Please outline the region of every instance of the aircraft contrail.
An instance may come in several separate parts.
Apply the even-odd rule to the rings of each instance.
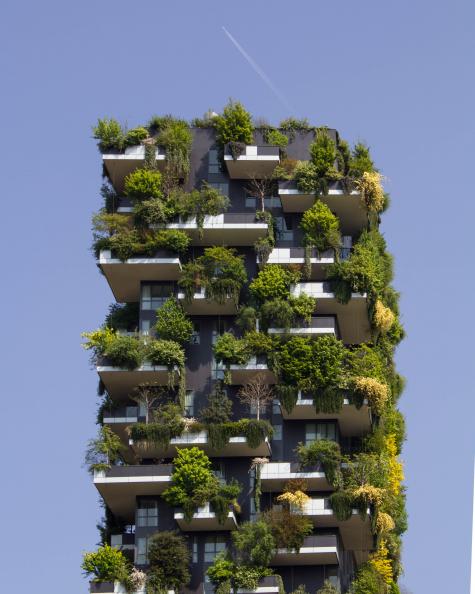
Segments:
[[[281,92],[276,87],[265,73],[255,61],[229,32],[223,25],[222,29],[233,44],[250,65],[256,73],[270,89],[289,112],[293,113],[295,111]]]

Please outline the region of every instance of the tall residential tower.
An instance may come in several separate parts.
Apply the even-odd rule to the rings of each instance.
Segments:
[[[104,204],[93,220],[96,261],[115,299],[100,330],[84,334],[99,376],[99,435],[89,445],[87,460],[105,509],[100,534],[104,547],[85,555],[83,569],[91,576],[90,593],[174,591],[265,594],[291,592],[301,586],[308,592],[398,593],[401,533],[406,529],[402,468],[398,458],[404,437],[404,421],[396,406],[404,383],[393,366],[394,350],[404,334],[398,319],[398,295],[391,286],[392,260],[378,226],[389,201],[366,145],[348,146],[335,129],[311,127],[307,121],[288,119],[276,127],[254,124],[241,104],[230,102],[221,115],[211,113],[190,125],[169,116],[153,118],[146,126],[126,131],[114,120],[100,120],[95,130],[101,153],[105,183],[102,189]]]

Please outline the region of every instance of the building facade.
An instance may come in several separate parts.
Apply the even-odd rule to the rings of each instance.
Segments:
[[[117,304],[106,321],[110,336],[88,339],[87,347],[94,350],[103,401],[100,412],[101,431],[121,440],[120,453],[106,451],[107,460],[92,463],[93,480],[106,508],[103,540],[123,551],[138,569],[149,570],[149,544],[156,532],[175,531],[184,536],[190,555],[190,582],[182,587],[190,593],[213,592],[217,586],[206,574],[219,554],[234,553],[233,534],[248,522],[266,521],[274,536],[274,548],[267,572],[251,592],[293,591],[301,584],[311,594],[327,583],[346,593],[359,570],[384,557],[392,572],[381,587],[396,591],[403,496],[398,458],[404,428],[396,407],[400,381],[392,366],[393,351],[403,333],[397,320],[397,298],[384,267],[390,259],[379,241],[379,218],[386,204],[378,203],[378,185],[363,185],[376,171],[359,160],[358,147],[351,152],[335,130],[309,128],[254,129],[252,143],[237,139],[225,144],[213,116],[190,127],[185,162],[175,168],[172,146],[156,144],[163,121],[119,147],[102,142],[102,159],[107,186],[96,245],[97,263]],[[174,462],[179,452],[194,447],[205,453],[220,484],[239,482],[240,492],[222,517],[209,501],[194,508],[192,517],[162,496],[174,482]],[[176,348],[184,353],[184,364],[167,356],[162,347],[148,357],[150,343],[173,337],[173,329],[157,331],[157,313],[170,301],[192,325],[191,335]],[[288,546],[278,527],[296,515],[305,519],[298,548]],[[133,189],[130,176],[141,169],[160,173],[162,188]],[[161,209],[169,200],[182,201],[196,190],[189,213],[156,214],[149,202]],[[211,395],[232,401],[220,426],[209,410]],[[197,205],[202,188],[224,198],[221,212]],[[161,415],[165,401],[182,409],[177,429]],[[127,351],[134,340],[145,350],[130,362],[130,351],[122,359],[114,339]],[[120,591],[120,585],[100,582],[91,583],[91,592]],[[330,149],[332,164],[319,172],[322,151]],[[369,236],[374,262],[364,269]],[[303,492],[301,504],[278,496]],[[236,259],[242,263],[246,279],[236,280]],[[230,337],[229,354],[223,354],[222,336]],[[163,244],[143,242],[162,232]],[[384,463],[390,468],[383,477],[373,476]],[[311,446],[317,441],[329,445],[331,452]],[[173,250],[178,238],[185,236],[187,245]],[[302,218],[314,208],[316,220]],[[275,285],[266,270],[277,271]],[[210,254],[209,248],[223,248],[224,252]],[[246,388],[258,398],[245,398]],[[276,284],[283,281],[286,296]]]

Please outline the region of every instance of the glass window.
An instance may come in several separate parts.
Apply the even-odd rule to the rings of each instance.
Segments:
[[[275,415],[279,415],[281,414],[281,410],[279,400],[273,400],[272,409],[273,414]]]
[[[274,441],[278,441],[282,440],[282,425],[273,425],[273,434],[272,438]]]
[[[200,343],[200,333],[201,327],[199,322],[193,322],[193,330],[191,338],[191,341],[190,341],[192,345],[199,345]]]
[[[222,195],[227,196],[229,195],[229,185],[228,183],[224,183],[210,182],[209,185],[214,188],[218,190]]]
[[[184,410],[185,416],[192,417],[194,414],[194,409],[195,393],[192,391],[187,391],[185,395],[185,403]]]
[[[193,537],[192,546],[192,563],[198,563],[198,544],[197,537],[195,536]]]
[[[226,544],[225,537],[220,535],[214,536],[208,536],[205,542],[204,563],[213,563],[217,555],[222,552],[226,550]]]
[[[168,298],[174,294],[174,284],[156,284],[150,285],[142,285],[141,304],[141,310],[154,310],[159,308]]]
[[[144,565],[148,563],[148,537],[141,537],[136,540],[136,548],[135,563],[138,565]]]
[[[305,427],[305,441],[307,445],[315,441],[320,440],[329,440],[336,441],[336,423],[307,423]]]
[[[137,527],[158,527],[158,506],[156,501],[152,500],[144,500],[139,502],[139,506],[137,509]]]
[[[275,217],[275,223],[276,225],[278,238],[281,240],[293,240],[293,231],[287,227],[287,220],[283,217]]]
[[[141,333],[144,335],[148,335],[150,334],[150,330],[151,322],[150,320],[142,320],[141,323]]]
[[[256,208],[256,198],[247,196],[245,199],[245,207],[248,208]]]

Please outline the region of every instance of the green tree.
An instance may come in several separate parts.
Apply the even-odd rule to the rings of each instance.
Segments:
[[[155,328],[158,336],[165,340],[171,340],[180,344],[184,344],[190,341],[193,331],[193,324],[184,312],[182,307],[175,298],[171,297],[157,310],[156,317],[156,323]]]
[[[189,551],[184,537],[172,531],[162,531],[153,535],[149,542],[149,547],[148,556],[150,565],[150,569],[148,577],[148,585],[154,594],[162,594],[164,590],[172,589],[178,591],[189,583],[190,577],[189,565],[191,560]]]
[[[122,150],[124,145],[124,132],[118,121],[112,118],[98,119],[97,125],[93,127],[93,137],[99,140],[98,146],[101,151],[104,152],[110,149]]]
[[[263,302],[274,299],[288,299],[291,284],[298,281],[299,275],[286,269],[279,265],[273,264],[265,266],[252,281],[249,287],[251,293],[258,301]]]
[[[162,192],[161,187],[162,177],[160,172],[156,170],[144,169],[137,169],[126,176],[124,185],[125,193],[129,197],[135,202],[140,202],[146,200],[161,198],[162,196]]]
[[[313,206],[309,209],[305,211],[302,217],[301,226],[305,234],[305,244],[315,246],[320,252],[330,248],[337,249],[340,247],[341,243],[339,220],[331,211],[328,206],[320,200],[316,200]]]
[[[240,102],[230,100],[223,110],[223,113],[215,118],[215,122],[218,142],[223,145],[232,142],[241,142],[248,145],[253,144],[253,126],[251,116]]]
[[[265,522],[259,520],[255,522],[244,522],[239,529],[232,534],[235,547],[237,553],[238,563],[250,566],[269,566],[275,549],[275,543],[269,525]]]
[[[121,551],[106,544],[103,546],[99,547],[97,551],[84,553],[81,567],[85,574],[93,577],[93,581],[97,582],[108,581],[125,581],[129,575],[127,559]]]

